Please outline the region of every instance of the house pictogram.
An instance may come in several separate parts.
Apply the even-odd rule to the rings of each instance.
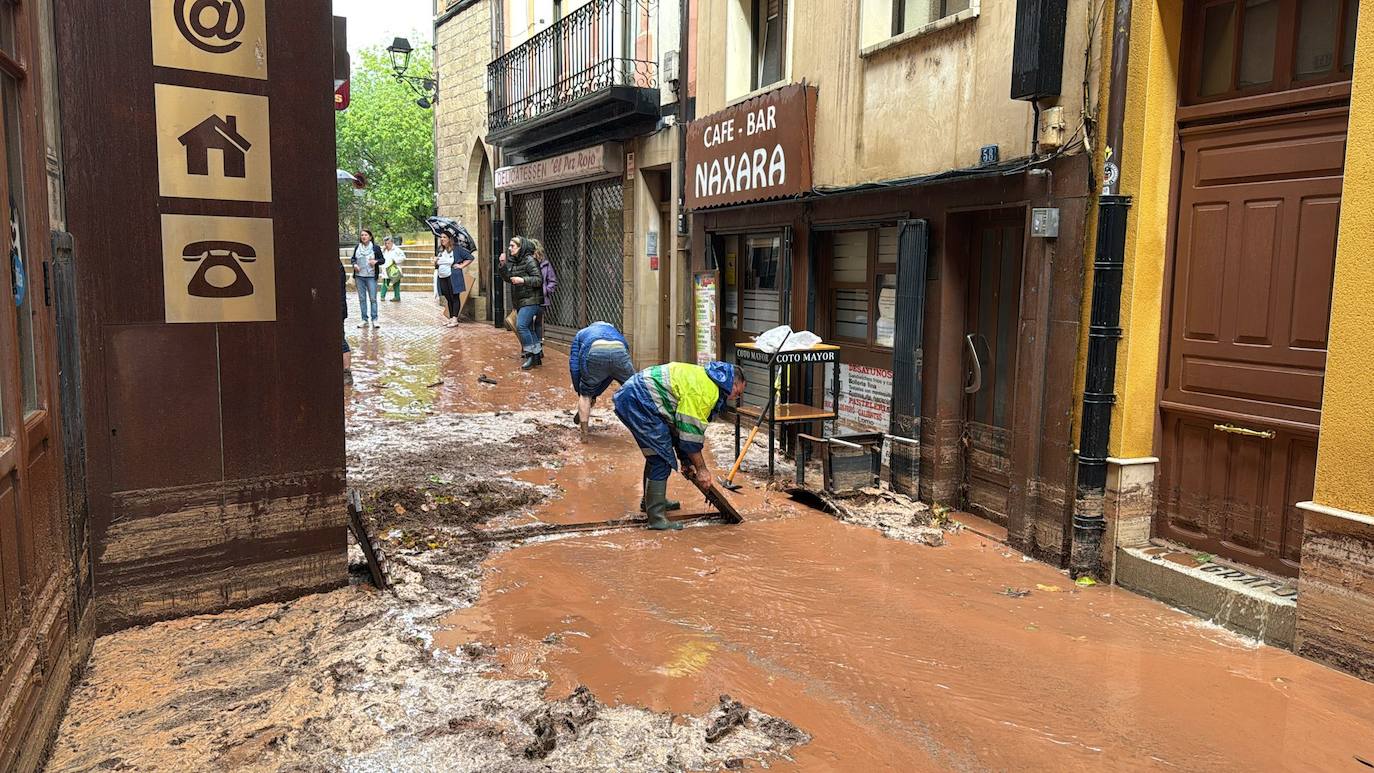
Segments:
[[[186,150],[187,174],[209,176],[209,150],[221,150],[225,177],[246,178],[246,152],[252,147],[251,143],[237,131],[237,116],[229,115],[223,118],[213,115],[177,138]]]

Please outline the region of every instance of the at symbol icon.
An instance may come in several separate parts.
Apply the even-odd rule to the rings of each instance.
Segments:
[[[243,30],[245,21],[242,0],[175,0],[174,9],[178,29],[187,40],[198,48],[209,53],[221,54],[235,51],[243,42],[235,40]]]

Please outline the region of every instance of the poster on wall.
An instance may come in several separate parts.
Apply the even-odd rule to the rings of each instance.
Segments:
[[[847,430],[888,432],[890,421],[893,371],[858,365],[841,365],[840,367],[840,386],[839,423]],[[825,409],[832,409],[832,381],[831,370],[826,370]]]
[[[716,271],[693,273],[694,321],[696,364],[704,366],[716,357],[718,333]]]

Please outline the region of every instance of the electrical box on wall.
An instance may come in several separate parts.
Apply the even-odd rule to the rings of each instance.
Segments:
[[[1041,150],[1055,150],[1060,148],[1065,144],[1066,123],[1064,117],[1064,108],[1060,106],[1054,106],[1041,111],[1038,142]]]
[[[1012,66],[1011,99],[1032,101],[1060,94],[1062,77],[1066,26],[1067,0],[1016,0],[1016,20]]]
[[[1035,238],[1057,238],[1059,234],[1059,220],[1060,210],[1056,208],[1033,208],[1031,212],[1031,236]]]

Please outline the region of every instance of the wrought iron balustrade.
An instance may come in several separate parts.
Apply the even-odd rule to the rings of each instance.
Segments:
[[[657,89],[657,73],[648,4],[640,0],[592,0],[489,64],[488,69],[489,109],[489,131],[496,132],[552,112],[588,96],[616,87]]]

